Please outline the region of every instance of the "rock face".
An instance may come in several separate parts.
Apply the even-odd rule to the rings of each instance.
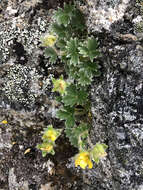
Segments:
[[[107,159],[102,162],[93,172],[87,172],[92,180],[93,186],[99,189],[118,189],[116,190],[125,189],[136,190],[140,189],[143,184],[143,154],[142,150],[143,146],[143,132],[142,128],[143,122],[143,114],[142,110],[143,102],[143,88],[142,84],[143,76],[143,52],[137,44],[127,44],[126,47],[126,53],[125,57],[121,58],[119,53],[116,55],[121,63],[126,62],[128,66],[126,69],[119,69],[111,67],[112,63],[112,60],[109,61],[108,69],[106,71],[106,75],[104,72],[103,80],[100,84],[96,84],[93,88],[94,89],[92,99],[93,97],[93,114],[95,118],[93,129],[91,133],[91,137],[94,143],[99,141],[102,142],[106,142],[109,146]],[[114,46],[114,51],[116,49]]]
[[[102,54],[99,63],[101,66],[102,75],[94,80],[91,90],[91,95],[93,122],[93,126],[90,133],[92,143],[101,142],[108,144],[108,156],[92,169],[83,171],[73,167],[73,161],[68,163],[69,159],[76,154],[77,150],[71,147],[69,143],[63,134],[57,142],[57,148],[55,157],[49,155],[42,159],[41,152],[36,149],[36,145],[41,142],[41,132],[48,124],[52,124],[57,127],[62,128],[63,123],[59,122],[55,117],[56,104],[53,100],[53,95],[51,92],[51,78],[62,72],[56,65],[49,65],[48,60],[43,57],[43,50],[39,47],[41,35],[47,31],[53,10],[48,10],[52,7],[62,6],[62,1],[49,1],[43,0],[30,1],[34,4],[29,4],[27,0],[20,1],[2,1],[0,8],[2,16],[0,19],[0,34],[2,37],[0,40],[0,139],[0,189],[3,190],[57,190],[74,190],[78,189],[87,190],[143,190],[143,26],[143,9],[142,0],[86,0],[86,6],[80,2],[81,8],[85,11],[87,18],[87,26],[90,34],[98,37]],[[1,120],[7,120],[9,124],[2,124]]]

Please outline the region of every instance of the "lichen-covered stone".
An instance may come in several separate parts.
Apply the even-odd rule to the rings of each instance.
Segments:
[[[82,189],[113,190],[119,190],[123,189],[136,190],[141,189],[143,184],[143,154],[142,150],[143,144],[143,132],[142,128],[143,122],[143,114],[142,109],[143,103],[143,55],[141,39],[136,36],[126,35],[123,34],[129,34],[129,31],[135,31],[134,25],[130,28],[124,28],[122,34],[122,25],[126,25],[126,20],[122,20],[122,24],[117,26],[112,24],[111,28],[104,28],[104,22],[101,27],[109,31],[104,32],[109,36],[101,40],[102,51],[104,52],[103,59],[105,69],[102,78],[96,80],[92,88],[92,112],[94,117],[93,122],[93,127],[91,131],[91,138],[93,143],[100,142],[105,142],[108,146],[108,156],[101,161],[99,165],[95,165],[95,169],[83,172],[83,179],[87,185]],[[95,31],[99,29],[94,20],[89,26],[91,30]],[[130,11],[134,9],[134,7],[130,7]],[[132,16],[137,13],[132,12]],[[108,6],[106,4],[107,9],[108,11]],[[131,6],[128,3],[127,6]],[[97,5],[96,9],[98,9]],[[125,10],[124,14],[126,14]]]
[[[24,107],[28,107],[31,108],[35,102],[37,97],[40,95],[40,87],[38,83],[38,81],[40,77],[36,71],[36,70],[26,66],[18,65],[12,65],[7,72],[6,76],[3,78],[4,82],[4,85],[2,89],[1,90],[1,96],[7,98],[10,103],[10,104],[15,103],[16,103]]]
[[[121,0],[123,1],[115,0],[107,0],[109,1],[102,0],[96,1],[98,0],[87,0],[87,3],[89,7],[88,10],[88,16],[87,25],[89,26],[90,30],[95,31],[101,31],[104,29],[108,30],[109,32],[111,29],[111,25],[119,20],[123,19],[124,14],[126,10],[126,9],[130,3],[130,0]]]

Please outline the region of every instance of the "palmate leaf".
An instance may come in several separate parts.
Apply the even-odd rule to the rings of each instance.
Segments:
[[[94,58],[100,55],[99,51],[98,50],[98,44],[96,39],[94,38],[89,38],[87,41],[87,43],[83,45],[80,45],[82,46],[78,48],[80,52],[81,55],[83,55],[83,57],[89,57],[92,62]]]
[[[51,47],[47,47],[45,50],[45,57],[50,57],[49,61],[52,63],[56,62],[57,58],[57,54],[55,50]]]
[[[74,111],[74,107],[70,108],[72,107],[68,107],[64,106],[63,109],[57,111],[56,115],[59,119],[64,120],[65,120],[65,124],[67,128],[72,127],[74,126],[75,122]]]
[[[70,85],[67,89],[67,93],[63,98],[63,103],[67,106],[71,106],[71,107],[75,105],[75,104],[80,105],[86,104],[85,103],[87,99],[88,93],[82,89],[81,91],[81,89],[77,89],[75,85]]]
[[[83,69],[82,68],[79,72],[78,77],[79,75],[78,82],[78,83],[82,85],[83,86],[89,85],[91,83],[93,75],[92,77],[92,73],[88,73],[88,71]]]
[[[88,47],[90,60],[91,60],[92,62],[95,57],[100,55],[100,54],[97,48],[98,48],[98,44],[96,39],[94,38],[89,38],[87,44]]]
[[[97,63],[88,61],[80,64],[80,68],[81,68],[85,70],[90,73],[98,71],[99,67],[99,65]]]
[[[75,11],[75,6],[70,4],[64,4],[64,12],[70,16],[70,18],[73,14],[74,9]]]
[[[87,62],[80,63],[79,66],[79,71],[77,73],[78,77],[77,78],[78,83],[82,85],[83,86],[90,85],[92,80],[93,76],[98,76],[96,75],[99,71],[99,67],[98,64],[97,64],[94,62],[87,61]]]
[[[61,39],[59,39],[56,44],[57,46],[58,47],[59,47],[61,51],[65,51],[65,48],[66,44],[65,40]]]
[[[55,17],[57,21],[61,26],[61,24],[65,25],[65,26],[69,23],[70,19],[69,15],[66,13],[65,13],[63,9],[59,8],[57,12],[56,12],[54,17]]]
[[[63,38],[66,37],[66,28],[62,25],[57,24],[59,23],[53,23],[51,27],[51,30],[55,33],[56,33],[59,38]]]
[[[86,26],[85,25],[85,21],[83,13],[79,10],[77,9],[76,8],[73,12],[73,16],[71,22],[72,27],[75,27],[76,31],[77,30],[83,31],[84,30]]]
[[[57,12],[55,13],[54,17],[57,21],[59,24],[64,24],[62,25],[67,26],[70,22],[71,16],[72,18],[72,13],[74,9],[74,6],[73,5],[69,5],[65,4],[64,7],[64,9],[59,8]]]
[[[65,128],[65,132],[67,137],[68,137],[70,142],[73,146],[78,147],[79,139],[79,137],[81,137],[83,141],[85,140],[88,134],[88,131],[90,127],[88,124],[84,123],[83,123],[78,126],[76,126],[72,128]],[[87,144],[84,142],[83,142],[83,144]]]
[[[68,74],[71,79],[77,80],[79,76],[78,75],[79,68],[73,65],[67,65],[69,66],[68,70]]]
[[[66,50],[67,48],[67,58],[68,56],[71,60],[70,61],[71,64],[76,65],[78,63],[79,59],[79,54],[78,45],[79,43],[77,39],[75,38],[73,39],[72,37],[67,43]]]

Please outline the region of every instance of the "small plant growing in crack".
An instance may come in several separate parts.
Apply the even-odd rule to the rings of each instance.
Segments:
[[[89,138],[89,131],[91,127],[92,114],[90,110],[91,106],[89,96],[90,98],[90,86],[94,76],[100,76],[99,65],[95,62],[95,58],[101,54],[99,53],[97,40],[93,37],[89,37],[87,32],[85,23],[84,16],[80,10],[74,5],[68,4],[70,5],[65,4],[63,9],[58,9],[54,16],[55,21],[51,26],[51,34],[47,35],[40,40],[42,40],[42,44],[45,48],[45,56],[48,57],[51,63],[55,63],[58,57],[64,65],[66,74],[66,79],[62,76],[58,79],[53,79],[53,92],[58,92],[59,94],[56,99],[60,102],[61,106],[57,113],[57,118],[65,121],[65,127],[64,131],[69,140],[71,144],[79,149],[79,153],[75,157],[75,167],[79,166],[84,169],[87,167],[92,169],[93,165],[92,161],[98,163],[101,158],[106,156],[107,145],[99,143],[92,145]],[[44,133],[43,138],[43,143],[37,146],[42,150],[44,156],[48,153],[54,154],[55,140],[59,137],[60,133],[58,129],[54,129],[52,126],[48,126]],[[52,134],[52,136],[48,135],[45,134]]]

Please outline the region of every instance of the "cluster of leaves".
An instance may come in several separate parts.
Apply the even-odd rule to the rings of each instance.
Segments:
[[[98,44],[96,39],[92,37],[91,38],[87,38],[87,34],[84,17],[80,10],[79,10],[73,5],[69,5],[65,4],[64,9],[60,9],[56,12],[54,16],[55,22],[51,25],[51,29],[50,29],[52,32],[57,38],[55,45],[55,46],[52,47],[48,46],[45,50],[45,56],[49,57],[50,58],[50,62],[52,63],[56,62],[57,58],[60,58],[66,65],[65,67],[70,78],[77,81],[79,85],[85,86],[90,84],[92,80],[93,76],[99,75],[99,68],[98,64],[94,62],[94,58],[95,58],[100,55],[99,54],[98,48]]]
[[[54,91],[58,91],[60,93],[60,97],[56,98],[61,102],[63,106],[61,108],[57,113],[57,117],[62,120],[65,120],[65,128],[66,126],[65,132],[70,141],[72,145],[78,147],[78,142],[79,134],[84,133],[82,132],[87,131],[90,127],[89,123],[83,122],[82,117],[84,118],[88,117],[88,114],[90,110],[88,96],[89,98],[88,88],[92,81],[93,76],[99,75],[99,66],[94,60],[99,54],[98,48],[98,44],[96,39],[92,37],[87,39],[87,34],[84,17],[81,11],[73,5],[69,4],[69,5],[65,4],[63,9],[60,8],[55,14],[54,17],[55,22],[51,26],[51,30],[53,34],[57,38],[55,43],[53,47],[49,46],[45,48],[45,55],[50,58],[51,63],[56,62],[57,58],[60,58],[65,65],[65,69],[68,76],[69,83],[65,84],[66,88],[60,88],[59,84],[59,80],[53,79]],[[77,113],[77,109],[80,105],[80,113],[81,114]]]
[[[51,29],[52,35],[51,34],[47,36],[43,40],[43,45],[45,45],[45,56],[48,57],[50,62],[53,63],[59,58],[64,64],[66,73],[69,78],[65,81],[62,75],[59,79],[53,79],[53,92],[58,91],[59,95],[56,100],[61,103],[61,107],[57,112],[57,117],[62,120],[65,120],[65,133],[72,145],[78,148],[83,151],[87,149],[88,145],[87,141],[88,137],[88,132],[90,128],[90,121],[89,117],[90,113],[89,88],[94,76],[100,76],[99,68],[98,64],[95,62],[95,58],[100,55],[98,48],[98,44],[96,39],[92,37],[88,37],[86,29],[84,17],[81,11],[73,5],[69,4],[70,5],[65,4],[63,9],[60,8],[55,14],[54,17],[55,22],[51,25]],[[86,156],[90,153],[86,152]],[[96,160],[101,156],[97,156]]]

